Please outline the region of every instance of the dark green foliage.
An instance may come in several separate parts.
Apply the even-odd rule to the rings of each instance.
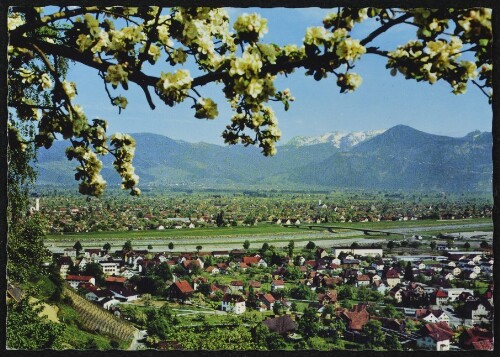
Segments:
[[[77,241],[74,245],[73,247],[76,251],[76,252],[78,256],[83,248],[81,243],[79,242],[81,241]]]
[[[218,213],[216,217],[216,223],[217,227],[220,227],[224,225],[224,220],[223,218],[224,212],[222,211]]]
[[[317,336],[320,331],[321,327],[319,322],[319,318],[317,315],[316,309],[312,307],[307,307],[298,322],[298,326],[297,330],[303,337],[307,339],[314,336]]]
[[[125,252],[129,252],[133,250],[132,243],[130,240],[127,240],[124,244],[122,248],[123,251]]]
[[[165,262],[164,262],[155,267],[153,273],[153,274],[158,276],[164,280],[171,280],[172,278],[172,274],[169,265]]]
[[[363,328],[363,334],[369,338],[369,346],[374,347],[381,347],[384,345],[386,336],[382,329],[382,325],[380,321],[376,320],[370,320]]]
[[[87,264],[86,264],[85,268],[82,273],[85,275],[93,276],[96,280],[96,284],[103,285],[104,283],[104,276],[101,265],[97,263],[89,263]]]
[[[306,249],[311,250],[313,250],[316,246],[316,244],[314,242],[310,241],[309,241],[306,246]]]
[[[294,241],[290,241],[287,247],[288,251],[288,256],[291,257],[293,256],[293,251],[295,246]]]
[[[404,279],[407,281],[413,281],[414,279],[413,268],[411,262],[408,262],[405,268],[404,273]]]
[[[250,241],[249,240],[245,240],[243,244],[243,248],[245,249],[249,249],[250,245]]]
[[[44,317],[39,317],[38,313],[42,310],[41,306],[30,304],[26,298],[22,300],[18,303],[12,302],[8,304],[7,325],[7,347],[13,349],[26,349],[30,350],[41,349],[56,349],[61,348],[61,335],[64,329],[64,325],[55,323],[50,321]]]
[[[14,281],[21,282],[25,281],[31,276],[43,274],[43,263],[50,259],[50,253],[45,247],[43,241],[45,237],[40,217],[37,215],[29,217],[26,217],[17,229],[10,232],[8,240],[7,251],[8,255],[7,268],[7,273],[10,279]]]

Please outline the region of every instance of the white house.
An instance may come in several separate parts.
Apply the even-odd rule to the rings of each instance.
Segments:
[[[423,349],[435,351],[449,351],[450,347],[450,340],[453,336],[453,332],[446,323],[441,322],[439,323],[431,323],[424,325],[420,331],[420,337],[416,339],[416,345],[417,349]]]
[[[472,295],[474,294],[473,290],[461,288],[446,288],[448,289],[444,289],[448,294],[448,298],[450,302],[454,302],[458,299],[459,295],[463,293],[464,292],[470,293]]]
[[[80,284],[83,283],[90,283],[91,285],[95,285],[95,278],[91,276],[73,275],[67,275],[65,279],[70,285],[72,288],[77,289]]]
[[[231,312],[237,314],[241,314],[245,312],[246,311],[246,307],[244,298],[241,295],[225,294],[223,298],[221,303],[221,307],[222,311]]]
[[[105,275],[117,275],[119,272],[119,263],[117,262],[99,262]]]

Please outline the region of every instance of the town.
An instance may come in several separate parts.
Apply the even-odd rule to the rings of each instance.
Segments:
[[[201,245],[193,252],[156,251],[134,248],[134,241],[128,241],[119,249],[112,250],[108,242],[101,248],[84,248],[85,242],[77,242],[54,256],[58,273],[79,297],[72,300],[74,305],[91,303],[99,308],[101,315],[106,314],[132,325],[141,332],[140,337],[144,348],[165,349],[320,349],[431,350],[438,351],[461,350],[491,350],[493,345],[493,265],[492,248],[487,244],[472,248],[460,242],[451,234],[444,243],[419,249],[416,254],[398,253],[398,249],[422,238],[417,236],[404,240],[389,240],[384,244],[357,244],[343,245],[341,240],[334,246],[318,246],[311,240],[302,248],[297,248],[291,239],[284,252],[265,242],[257,248],[250,240],[230,250],[204,251]]]

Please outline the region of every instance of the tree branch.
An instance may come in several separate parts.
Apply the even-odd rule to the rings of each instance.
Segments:
[[[404,22],[410,18],[414,15],[410,13],[405,13],[405,14],[393,20],[391,20],[378,28],[371,33],[364,39],[360,42],[363,45],[365,45],[372,41],[381,34],[385,32],[392,27],[396,25]]]

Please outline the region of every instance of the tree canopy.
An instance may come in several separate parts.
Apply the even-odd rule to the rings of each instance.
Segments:
[[[287,76],[300,67],[317,81],[333,75],[341,93],[354,92],[362,83],[362,79],[353,69],[362,56],[372,55],[387,58],[386,67],[391,74],[432,84],[438,81],[448,82],[454,94],[464,93],[470,83],[479,88],[491,103],[492,95],[492,39],[491,10],[484,8],[458,9],[424,9],[336,8],[324,18],[323,24],[304,29],[304,43],[281,46],[263,41],[268,30],[266,19],[255,13],[240,15],[232,25],[227,11],[221,8],[103,7],[12,7],[9,11],[8,26],[10,41],[8,49],[9,115],[8,125],[10,151],[22,153],[40,147],[49,148],[55,139],[61,138],[70,142],[66,152],[68,159],[77,161],[75,179],[80,181],[79,191],[84,194],[99,196],[107,185],[101,175],[102,163],[100,157],[108,153],[114,157],[113,165],[122,180],[122,188],[139,195],[138,178],[132,164],[136,143],[130,135],[118,133],[108,136],[106,119],[86,118],[84,110],[77,102],[78,84],[66,80],[68,62],[75,62],[92,68],[101,79],[111,105],[119,111],[126,110],[128,99],[116,93],[119,87],[127,90],[131,84],[141,87],[150,107],[154,109],[158,100],[171,107],[184,101],[192,101],[193,115],[199,119],[215,119],[218,115],[218,104],[203,91],[205,84],[217,83],[234,113],[222,135],[227,144],[258,145],[266,156],[276,154],[275,145],[281,135],[271,102],[281,103],[287,111],[294,98],[288,89],[276,88],[275,83],[280,76]],[[403,24],[415,27],[415,38],[394,48],[373,47],[374,40]],[[353,38],[353,29],[364,21],[375,21],[377,25],[365,38]],[[170,68],[159,73],[152,68],[164,60]],[[197,69],[192,71],[181,68],[186,63],[196,63]]]

